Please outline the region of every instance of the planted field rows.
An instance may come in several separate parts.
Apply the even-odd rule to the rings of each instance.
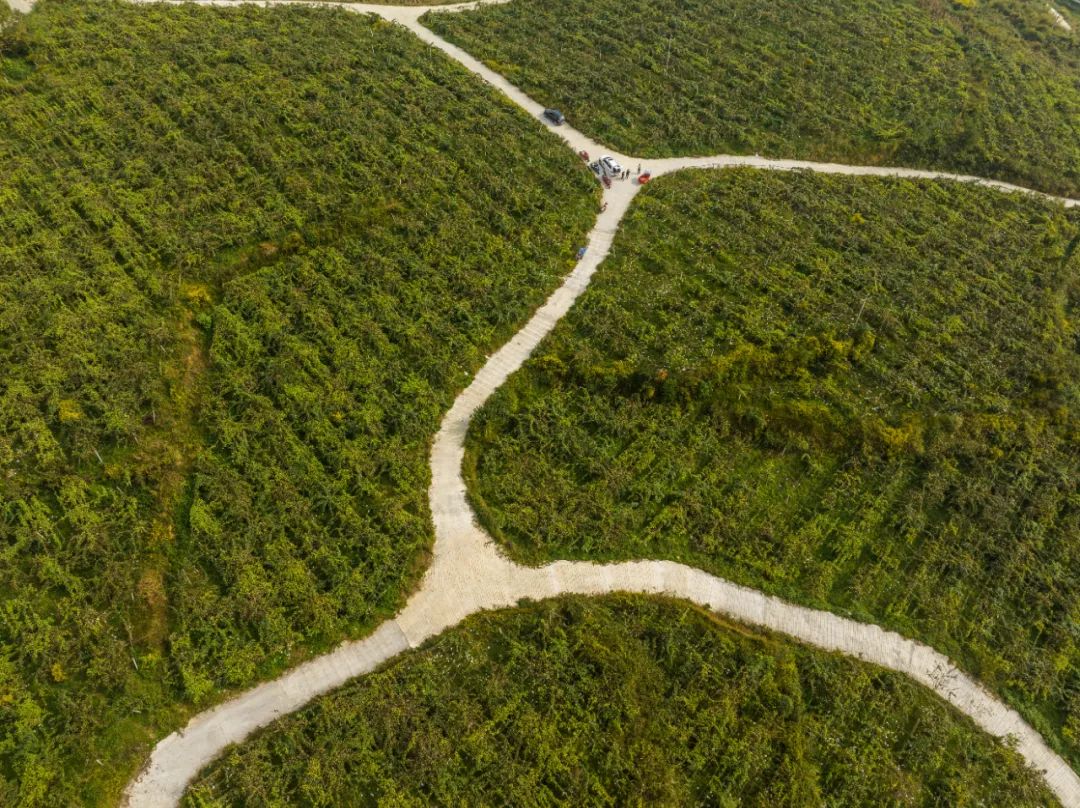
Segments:
[[[1074,249],[1080,229],[1076,214],[1047,203],[951,184],[732,170],[687,173],[661,180],[636,198],[609,258],[575,308],[477,416],[470,430],[465,473],[480,520],[514,557],[532,564],[557,559],[672,558],[796,602],[884,625],[941,650],[1017,707],[1054,745],[1080,760],[1080,650],[1073,629],[1080,600],[1077,430],[1079,357],[1075,327],[1080,285]]]
[[[596,205],[593,185],[575,157],[496,95],[398,27],[344,12],[48,3],[8,33],[0,63],[0,543],[0,804],[65,805],[113,800],[155,740],[180,725],[190,712],[393,614],[419,575],[433,537],[426,505],[428,442],[458,389],[565,273]]]
[[[504,612],[480,615],[276,725],[253,741],[228,753],[196,782],[183,804],[192,808],[291,804],[500,805],[520,804],[625,805],[862,805],[886,799],[905,805],[1051,805],[1055,802],[1016,757],[904,677],[718,621],[688,606],[627,597],[566,598]]]
[[[589,236],[599,194],[580,160],[515,107],[542,109],[496,74],[502,72],[600,138],[650,155],[724,151],[870,163],[818,169],[862,175],[885,163],[966,172],[1068,195],[1077,190],[1075,43],[1052,17],[1013,0],[947,5],[929,2],[687,5],[543,6],[527,1],[425,20],[483,58],[487,69],[418,24],[419,9],[232,9],[51,3],[0,25],[0,265],[0,572],[0,802],[29,805],[112,803],[142,756],[154,752],[125,795],[135,805],[172,805],[201,766],[252,731],[467,618],[465,625],[267,730],[201,775],[190,805],[513,802],[538,794],[555,803],[846,802],[1053,804],[1080,800],[1080,778],[1040,740],[1080,761],[1077,547],[1077,216],[1053,201],[946,182],[754,172],[723,156],[696,162],[728,170],[660,179],[630,206],[641,186],[625,180],[609,190]],[[528,600],[620,590],[667,594],[907,673],[912,679],[705,617],[693,608],[624,597],[589,604],[574,596],[500,615],[467,616]],[[520,560],[674,558],[754,589],[672,563],[522,567],[497,554],[466,501],[465,481],[484,525]],[[867,624],[882,624],[943,651],[1023,714],[1037,732],[931,649]],[[289,674],[237,695],[155,744],[194,712],[289,668]],[[504,99],[410,35],[432,44],[508,94]],[[462,446],[472,415],[541,342],[536,354],[482,410]],[[616,239],[613,254],[567,320],[560,322]],[[574,150],[598,145],[566,125],[559,131]],[[1019,737],[1013,750],[980,732]],[[658,176],[691,163],[655,161]],[[348,636],[365,636],[298,666]]]
[[[1014,182],[1065,195],[1080,197],[1080,40],[1056,24],[1044,3],[1024,0],[981,0],[977,3],[930,0],[784,0],[762,4],[753,0],[515,0],[460,14],[427,14],[422,22],[484,62],[541,103],[561,109],[575,127],[625,153],[649,157],[734,153],[864,164],[946,169]]]

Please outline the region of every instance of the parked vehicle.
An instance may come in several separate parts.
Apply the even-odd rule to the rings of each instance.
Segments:
[[[604,155],[599,158],[599,163],[602,173],[608,177],[618,177],[623,173],[623,169],[615,159],[608,155]]]
[[[543,117],[549,121],[554,125],[562,125],[565,121],[565,117],[558,109],[548,108],[543,111]]]
[[[638,175],[638,183],[641,185],[647,184],[651,179],[651,172],[646,171]]]

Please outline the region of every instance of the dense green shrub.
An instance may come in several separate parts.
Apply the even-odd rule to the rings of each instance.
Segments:
[[[25,32],[25,26],[21,14],[14,11],[4,0],[0,0],[0,65],[7,57],[24,55],[26,51]]]
[[[945,652],[1023,711],[1052,743],[1080,762],[1080,393],[1078,216],[1056,205],[963,185],[744,171],[687,173],[664,179],[638,196],[608,259],[575,309],[478,415],[470,432],[467,461],[472,493],[483,521],[530,563],[564,557],[611,559],[646,557],[679,559],[787,598],[896,628]]]
[[[447,805],[694,805],[750,806],[871,805],[1046,805],[1055,803],[1021,760],[910,680],[861,663],[720,623],[687,606],[623,597],[596,600],[566,599],[475,617],[423,647],[281,721],[211,766],[195,784],[184,804],[190,808],[236,806]]]
[[[1080,39],[1055,25],[1045,4],[1023,0],[859,0],[528,0],[515,1],[464,14],[425,16],[425,23],[486,62],[543,103],[561,108],[574,125],[628,153],[655,156],[728,152],[952,169],[1015,181],[1080,197]]]
[[[4,51],[0,65],[0,604],[0,805],[93,803],[113,797],[153,743],[192,709],[346,635],[360,632],[398,605],[416,576],[431,538],[426,503],[428,441],[456,391],[566,272],[595,209],[595,187],[573,154],[491,90],[398,27],[345,12],[133,6],[49,0],[25,19],[25,52]]]

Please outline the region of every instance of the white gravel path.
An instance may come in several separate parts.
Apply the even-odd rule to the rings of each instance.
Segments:
[[[133,808],[176,806],[190,781],[228,746],[311,701],[482,610],[511,607],[524,598],[541,599],[565,594],[648,593],[683,598],[726,616],[906,674],[931,689],[994,736],[1015,738],[1018,750],[1068,808],[1080,808],[1080,778],[1021,717],[933,649],[889,631],[832,614],[794,605],[675,562],[641,561],[607,565],[564,561],[537,568],[519,566],[503,556],[478,524],[468,503],[461,469],[469,419],[566,314],[608,252],[617,228],[639,187],[634,180],[616,182],[603,194],[607,206],[589,235],[587,253],[563,283],[508,343],[492,355],[448,411],[432,444],[429,498],[436,536],[432,564],[404,609],[363,640],[349,642],[191,719],[187,726],[158,743],[142,771],[126,790],[124,804]],[[611,154],[629,169],[641,164],[656,176],[684,169],[746,166],[774,170],[946,180],[974,183],[1004,191],[1046,195],[1002,182],[944,172],[884,167],[871,167],[735,156],[641,160],[606,149],[570,126],[549,127],[576,151]],[[370,13],[398,22],[490,83],[535,117],[543,107],[475,59],[419,24],[419,17],[430,10],[452,11],[474,8],[478,3],[414,7],[308,2],[304,0],[257,0],[256,5],[333,5],[359,13]],[[166,0],[204,5],[236,5],[228,0]],[[1080,201],[1049,197],[1071,207]],[[14,0],[29,9],[33,0]]]

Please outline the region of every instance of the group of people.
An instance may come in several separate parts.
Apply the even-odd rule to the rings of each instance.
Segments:
[[[632,172],[628,169],[622,171],[620,175],[616,178],[622,180],[628,179],[631,175]],[[606,201],[601,204],[600,211],[602,214],[607,208],[607,203]],[[637,175],[640,176],[642,172],[641,165],[638,163],[637,171]]]

